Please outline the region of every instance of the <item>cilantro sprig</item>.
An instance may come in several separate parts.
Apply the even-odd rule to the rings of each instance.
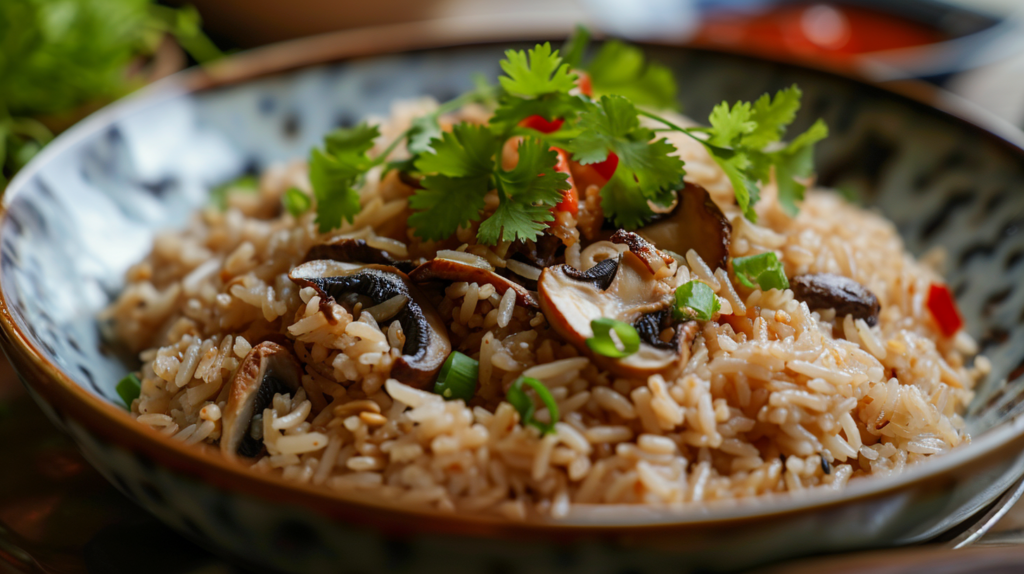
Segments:
[[[731,106],[726,102],[716,105],[709,117],[710,128],[682,128],[655,114],[646,112],[640,113],[674,130],[685,133],[701,142],[715,162],[722,168],[733,187],[737,204],[748,220],[757,221],[754,206],[760,198],[760,183],[769,183],[774,169],[781,207],[791,216],[797,213],[796,203],[803,200],[806,186],[801,180],[809,176],[813,168],[813,145],[828,136],[828,128],[822,120],[818,120],[807,130],[781,149],[770,151],[780,140],[795,117],[800,105],[802,91],[795,85],[775,93],[774,97],[764,94],[754,102],[737,102]]]
[[[498,87],[478,81],[476,89],[439,107],[435,112],[414,120],[412,126],[375,159],[367,155],[380,131],[366,124],[328,135],[323,148],[312,151],[310,170],[321,233],[354,219],[360,208],[358,187],[369,170],[384,163],[391,150],[404,141],[411,158],[389,163],[386,169],[399,169],[420,182],[408,202],[413,212],[407,221],[420,238],[442,241],[460,229],[477,225],[477,240],[485,245],[514,240],[536,240],[554,218],[551,212],[569,189],[568,174],[557,171],[559,150],[566,150],[579,165],[610,164],[614,170],[600,190],[602,213],[619,227],[633,229],[648,223],[656,207],[670,207],[683,181],[684,165],[675,148],[660,132],[679,131],[700,142],[731,181],[737,204],[747,218],[757,220],[754,206],[760,198],[760,186],[773,180],[777,183],[780,204],[788,214],[795,214],[813,165],[813,144],[827,136],[827,127],[820,120],[785,146],[780,143],[800,107],[801,91],[794,86],[751,102],[721,103],[710,114],[707,127],[680,127],[653,110],[676,108],[676,84],[668,67],[646,60],[641,49],[616,41],[607,42],[586,62],[588,35],[583,29],[564,46],[564,58],[546,42],[528,50],[509,50],[502,61]],[[492,107],[493,114],[486,124],[461,123],[444,132],[437,119],[472,100]],[[500,157],[511,137],[519,137],[517,165],[505,170]],[[554,125],[550,133],[539,132],[537,126]],[[497,197],[496,205],[486,199],[490,193]],[[651,120],[661,127],[649,128]]]
[[[605,161],[610,153],[615,153],[620,161],[612,179],[601,189],[602,206],[616,225],[632,229],[641,226],[653,212],[649,206],[649,202],[664,206],[670,205],[675,198],[675,190],[681,185],[684,173],[683,162],[674,153],[677,149],[663,138],[656,140],[653,130],[640,126],[638,111],[631,101],[621,95],[605,95],[598,103],[590,105],[579,119],[580,133],[568,147],[574,152],[574,159],[584,165]]]

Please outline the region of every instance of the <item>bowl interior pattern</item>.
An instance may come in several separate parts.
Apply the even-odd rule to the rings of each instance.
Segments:
[[[471,87],[474,72],[494,78],[503,47],[477,46],[374,57],[304,69],[191,94],[173,79],[128,102],[97,114],[59,140],[13,183],[4,199],[8,219],[0,235],[0,285],[14,321],[32,344],[82,388],[108,402],[120,405],[115,383],[137,364],[105,345],[96,316],[121,288],[126,268],[149,251],[155,233],[184,225],[191,212],[208,202],[208,189],[244,173],[256,173],[273,163],[304,157],[329,129],[388,114],[392,100],[427,95],[444,101]],[[1024,359],[1024,153],[1019,148],[951,116],[891,93],[827,74],[735,56],[683,49],[651,48],[652,56],[672,67],[680,80],[682,110],[696,118],[705,119],[712,106],[723,100],[749,99],[797,82],[804,92],[804,104],[794,129],[805,129],[815,117],[824,117],[833,134],[818,147],[818,170],[822,184],[850,190],[895,222],[909,249],[917,255],[939,246],[948,252],[948,279],[957,296],[969,332],[979,340],[994,369],[969,410],[969,431],[976,436],[1009,420],[1021,410]]]

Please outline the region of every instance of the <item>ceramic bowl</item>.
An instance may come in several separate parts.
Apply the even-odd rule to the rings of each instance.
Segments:
[[[650,48],[651,56],[673,68],[680,81],[684,111],[702,118],[721,100],[749,99],[797,82],[806,94],[797,130],[821,115],[833,133],[820,147],[818,162],[821,183],[857,190],[865,202],[893,219],[914,254],[939,246],[948,251],[949,278],[970,330],[994,368],[967,415],[973,442],[895,477],[855,481],[846,490],[691,508],[678,513],[613,507],[580,514],[564,522],[520,524],[482,518],[413,512],[252,473],[221,460],[213,451],[184,446],[134,422],[121,405],[114,386],[129,366],[106,348],[100,337],[95,315],[119,292],[126,268],[149,250],[155,232],[183,225],[191,211],[207,202],[210,186],[279,161],[300,157],[332,127],[387,113],[391,100],[427,94],[443,101],[470,87],[474,71],[494,77],[504,45],[436,46],[470,39],[420,31],[402,34],[363,32],[309,40],[238,56],[215,69],[180,74],[94,115],[50,144],[12,183],[4,196],[0,235],[0,321],[3,347],[37,403],[78,443],[87,459],[130,498],[194,540],[259,567],[282,571],[609,572],[674,572],[732,569],[798,555],[913,543],[935,537],[993,500],[1024,471],[1024,419],[1020,418],[1024,365],[1024,157],[1021,134],[978,116],[941,93],[918,89],[914,98],[826,73],[735,55],[664,46]]]

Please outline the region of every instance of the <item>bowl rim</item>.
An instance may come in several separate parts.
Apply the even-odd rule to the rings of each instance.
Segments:
[[[165,466],[225,489],[298,505],[335,516],[356,516],[374,523],[393,525],[388,519],[420,517],[450,533],[520,537],[546,533],[614,531],[628,525],[632,532],[718,524],[729,525],[840,506],[892,494],[926,479],[938,477],[989,454],[1024,436],[1024,416],[1018,415],[983,434],[969,444],[894,476],[852,482],[839,492],[817,489],[795,496],[787,494],[715,502],[675,509],[661,509],[635,505],[598,505],[562,520],[543,519],[518,522],[474,514],[446,514],[358,496],[358,491],[340,492],[306,484],[296,484],[277,476],[251,472],[245,466],[224,459],[215,448],[184,444],[136,422],[127,411],[85,390],[30,342],[8,307],[5,286],[0,283],[0,326],[6,353],[29,361],[15,366],[32,366],[52,384],[32,385],[40,395],[106,431],[112,443],[123,447],[126,443],[156,459],[171,462]],[[329,33],[270,45],[236,54],[205,68],[194,68],[176,73],[97,111],[56,138],[11,181],[0,205],[0,234],[8,223],[8,206],[50,161],[119,118],[178,97],[310,67],[364,57],[467,46],[550,39],[568,34],[571,26],[534,19],[510,23],[500,18],[442,18],[424,23],[400,24]],[[856,76],[852,71],[828,69],[784,59],[774,59],[723,49],[666,42],[647,42],[651,45],[771,62],[848,80],[930,108],[932,112],[959,121],[985,137],[990,137],[1024,159],[1024,132],[955,94],[913,80],[881,84]],[[613,511],[622,513],[609,520]]]

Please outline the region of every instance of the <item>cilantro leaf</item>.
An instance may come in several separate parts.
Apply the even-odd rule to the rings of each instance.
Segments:
[[[336,156],[345,155],[355,157],[363,156],[373,147],[375,139],[381,135],[378,126],[364,122],[351,128],[339,128],[327,134],[324,138],[325,148],[328,154]]]
[[[297,218],[310,209],[312,203],[308,195],[304,193],[296,187],[290,187],[282,197],[282,201],[285,208],[292,216]]]
[[[550,121],[559,118],[571,120],[575,118],[579,112],[585,108],[586,102],[578,97],[559,92],[532,99],[528,99],[507,95],[500,98],[498,107],[488,123],[495,133],[503,134],[507,133],[524,119],[534,115],[539,115]]]
[[[341,226],[343,219],[351,223],[361,208],[359,194],[355,187],[358,182],[375,163],[367,155],[380,133],[377,127],[363,123],[355,127],[338,129],[325,136],[325,149],[314,148],[311,152],[309,167],[309,175],[317,203],[317,223],[321,234]]]
[[[524,138],[518,148],[519,158],[517,165],[510,171],[500,170],[497,175],[502,191],[511,198],[522,203],[541,203],[552,207],[562,200],[564,190],[570,189],[568,182],[568,174],[555,170],[558,159],[557,153],[538,139],[534,138]]]
[[[608,191],[609,203],[601,203],[606,213],[627,228],[634,228],[641,224],[639,216],[650,213],[649,207],[640,205],[641,201],[650,200],[667,206],[672,201],[685,173],[683,161],[674,155],[676,148],[665,139],[654,140],[655,135],[653,131],[640,125],[636,108],[626,97],[614,95],[602,97],[597,105],[590,106],[581,116],[579,123],[581,133],[569,146],[574,153],[574,159],[585,165],[605,161],[609,151],[616,153],[619,160],[614,187]],[[630,192],[638,196],[631,199]]]
[[[757,123],[751,119],[751,104],[747,102],[737,102],[730,108],[728,102],[723,102],[714,107],[708,118],[712,128],[709,132],[708,144],[723,147],[733,147],[739,145],[743,137],[754,132],[757,128]]]
[[[790,286],[781,263],[774,252],[766,252],[760,254],[732,259],[733,270],[739,282],[750,288],[759,288],[764,291],[771,289],[785,289]]]
[[[567,92],[575,87],[576,75],[570,72],[569,65],[563,62],[557,51],[552,51],[550,43],[540,44],[529,50],[529,55],[524,51],[509,50],[505,52],[506,58],[499,63],[506,75],[499,78],[500,85],[510,94],[525,97],[534,97],[555,92]]]
[[[754,149],[761,150],[769,144],[778,141],[784,134],[787,126],[793,121],[800,106],[802,91],[795,85],[789,88],[781,90],[772,99],[767,93],[762,95],[753,105],[750,115],[750,120],[756,124],[755,129],[743,137],[742,145]]]
[[[758,179],[752,172],[753,164],[747,154],[741,151],[730,150],[714,146],[705,145],[713,160],[722,168],[732,185],[737,203],[746,218],[756,223],[757,216],[753,206],[760,200],[760,190],[757,184]]]
[[[614,176],[600,189],[601,206],[606,216],[610,218],[616,226],[628,229],[635,229],[643,225],[653,214],[646,198],[637,192],[635,182],[629,180],[624,171],[616,169]]]
[[[480,212],[485,206],[484,197],[489,189],[489,175],[455,178],[439,175],[430,175],[422,179],[423,190],[418,190],[409,200],[409,204],[415,211],[408,217],[408,225],[416,230],[416,235],[424,239],[433,240],[442,240],[454,234],[458,228],[478,219]]]
[[[558,159],[557,153],[537,138],[524,138],[518,149],[519,161],[511,171],[500,170],[496,173],[500,203],[498,209],[479,226],[478,239],[484,244],[495,244],[504,238],[508,240],[536,240],[546,228],[546,223],[555,219],[549,210],[562,199],[564,191],[569,189],[568,175],[555,170]]]
[[[639,48],[616,40],[611,40],[604,43],[588,67],[594,96],[614,94],[627,97],[636,105],[667,109],[678,108],[676,82],[670,70],[661,64],[646,61],[643,51]]]
[[[827,127],[820,120],[810,130],[784,149],[773,152],[764,151],[766,147],[780,140],[799,109],[802,94],[798,87],[794,86],[775,93],[774,99],[766,93],[753,103],[738,102],[731,107],[725,102],[715,107],[709,118],[711,125],[705,145],[712,157],[724,171],[733,186],[737,202],[746,217],[756,222],[756,213],[753,208],[759,198],[758,182],[768,182],[774,165],[779,191],[779,200],[784,210],[792,216],[797,213],[796,202],[803,198],[805,186],[793,179],[809,176],[812,169],[813,153],[811,146],[827,135]]]
[[[824,122],[819,119],[805,132],[796,138],[784,149],[772,154],[778,190],[778,197],[780,204],[785,212],[792,217],[796,215],[798,210],[795,202],[803,200],[806,186],[794,178],[807,178],[813,173],[813,145],[828,136],[828,129]]]
[[[678,287],[675,292],[675,305],[673,309],[673,314],[676,319],[694,319],[702,321],[710,321],[720,309],[720,303],[711,288],[706,284],[696,280],[692,280]]]
[[[416,118],[412,121],[408,136],[406,148],[411,155],[416,156],[428,152],[433,151],[431,144],[432,140],[442,138],[442,133],[437,116],[433,114],[428,115]]]
[[[363,172],[357,168],[329,155],[315,147],[311,152],[309,168],[309,176],[317,202],[317,215],[316,220],[320,234],[341,227],[343,219],[352,222],[361,207],[358,193],[354,188],[357,179]]]
[[[415,162],[416,168],[423,173],[436,173],[450,177],[477,177],[491,172],[494,164],[493,156],[498,149],[498,142],[486,126],[464,123],[456,124],[451,132],[444,132],[441,139],[432,140],[433,152],[425,152]]]
[[[478,232],[478,239],[482,244],[495,245],[503,239],[511,240],[520,239],[533,241],[537,239],[547,227],[546,222],[555,219],[547,207],[524,204],[510,200],[503,201],[493,214],[481,223]]]

